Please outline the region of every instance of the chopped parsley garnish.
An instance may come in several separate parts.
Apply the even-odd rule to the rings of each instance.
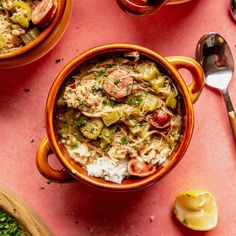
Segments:
[[[105,75],[106,73],[106,71],[105,70],[102,70],[94,72],[95,79],[96,78],[97,78]]]
[[[122,144],[128,144],[129,142],[129,141],[126,137],[122,137],[121,140]]]
[[[104,150],[105,155],[107,152],[108,154],[109,149],[110,151],[111,146],[108,144]]]
[[[115,85],[117,85],[122,82],[121,81],[120,79],[116,79],[114,82]]]
[[[78,144],[77,143],[73,143],[69,146],[73,149],[78,148]]]
[[[73,90],[70,88],[66,91],[71,94],[72,92],[73,94]]]
[[[96,95],[99,90],[100,90],[100,86],[97,84],[93,86],[91,90],[92,90],[93,95]]]
[[[80,101],[79,105],[81,109],[82,108],[85,106],[83,102],[84,101]]]
[[[5,212],[0,209],[0,235],[5,236],[26,236],[26,234],[25,232],[20,226],[14,218],[9,215]],[[15,210],[14,211],[15,213]]]
[[[111,64],[107,64],[107,68],[112,68],[113,65]]]
[[[188,223],[185,218],[182,222],[184,225],[188,225]]]
[[[104,99],[102,103],[104,106],[109,106],[114,107],[116,104],[117,103],[113,100],[109,99]]]
[[[75,124],[79,127],[83,127],[84,126],[87,124],[86,121],[82,120],[75,120]]]
[[[141,103],[142,103],[143,99],[141,96],[136,96],[138,97],[128,97],[126,101],[127,103],[133,105],[131,104],[136,105],[137,105]]]
[[[114,133],[118,133],[120,131],[119,128],[120,127],[115,127],[114,129]]]

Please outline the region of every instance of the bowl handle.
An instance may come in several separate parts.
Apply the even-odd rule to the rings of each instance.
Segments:
[[[205,78],[203,70],[199,64],[199,63],[192,59],[192,58],[181,56],[174,56],[165,58],[177,69],[186,69],[191,73],[192,77],[192,81],[188,86],[189,91],[192,102],[193,103],[195,103],[199,97],[201,93],[205,82],[204,78]]]
[[[54,182],[59,182],[61,183],[74,181],[75,179],[68,173],[63,169],[59,170],[54,170],[50,165],[48,162],[48,159],[49,155],[53,153],[47,136],[45,136],[42,140],[39,146],[37,153],[36,163],[39,170],[42,175],[46,178]]]

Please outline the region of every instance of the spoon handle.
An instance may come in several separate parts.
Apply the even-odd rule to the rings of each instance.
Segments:
[[[222,92],[226,106],[228,114],[228,115],[230,122],[232,130],[235,140],[236,142],[236,116],[231,100],[227,89],[225,90],[222,91]]]

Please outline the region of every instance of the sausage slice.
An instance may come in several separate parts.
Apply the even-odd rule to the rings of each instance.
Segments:
[[[45,28],[51,22],[55,15],[57,10],[58,5],[57,0],[42,0],[42,1],[38,3],[35,7],[32,12],[32,22],[40,28]]]
[[[104,82],[103,87],[103,88],[107,94],[117,99],[121,99],[127,96],[132,92],[133,83],[133,79],[131,76],[130,77],[126,71],[115,70],[109,75],[107,80]]]
[[[128,171],[132,176],[141,177],[145,177],[150,175],[154,173],[156,169],[153,165],[149,164],[150,163],[141,162],[135,159],[131,159],[128,163]]]

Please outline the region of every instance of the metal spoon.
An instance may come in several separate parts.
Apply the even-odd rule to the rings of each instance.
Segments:
[[[235,21],[236,19],[236,0],[230,0],[230,10],[231,14]]]
[[[195,52],[196,59],[201,65],[205,73],[206,83],[209,86],[220,90],[224,98],[231,126],[235,140],[236,142],[236,116],[230,97],[228,93],[228,85],[233,75],[234,67],[234,63],[232,54],[228,45],[224,38],[220,35],[216,33],[208,33],[201,38],[198,43],[196,49],[196,54]]]

